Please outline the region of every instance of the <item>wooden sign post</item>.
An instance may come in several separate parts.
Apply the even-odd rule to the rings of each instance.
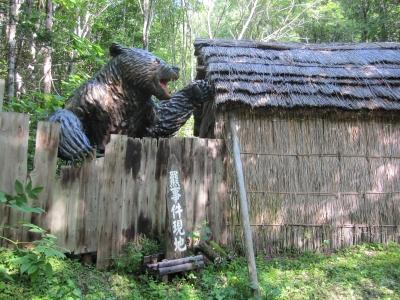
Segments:
[[[4,79],[0,79],[0,113],[2,110],[3,102],[5,90],[5,81]]]
[[[160,276],[163,281],[168,281],[169,275],[182,272],[203,268],[205,264],[203,255],[191,256],[187,256],[186,231],[186,206],[184,188],[182,181],[181,170],[179,167],[178,160],[175,154],[171,150],[167,168],[167,177],[166,206],[167,210],[166,215],[167,222],[166,223],[166,260],[159,262],[151,263],[146,265],[148,271],[154,272]]]
[[[167,177],[168,175],[167,198],[167,227],[166,258],[169,259],[177,259],[185,256],[187,248],[186,241],[186,207],[184,190],[181,178],[181,172],[178,166],[176,155],[171,154],[168,166],[168,170]]]

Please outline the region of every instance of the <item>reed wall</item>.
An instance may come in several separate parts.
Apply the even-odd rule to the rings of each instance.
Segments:
[[[236,110],[235,114],[241,143],[241,157],[243,161],[254,242],[258,253],[275,254],[285,250],[331,250],[363,242],[377,242],[400,241],[400,120],[393,115],[371,115],[363,113],[326,112],[328,113],[278,111],[266,113],[246,110]],[[242,244],[242,234],[240,226],[239,204],[234,175],[231,165],[228,174],[228,185],[230,204],[228,227],[228,240],[231,245],[239,248]],[[216,132],[219,137],[228,137],[224,124],[228,114],[218,113]]]

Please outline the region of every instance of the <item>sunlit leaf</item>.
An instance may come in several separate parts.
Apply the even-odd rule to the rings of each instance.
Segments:
[[[16,180],[15,183],[15,191],[19,194],[23,194],[24,192],[24,188],[22,183],[18,180]]]
[[[28,194],[31,192],[32,188],[32,181],[29,180],[28,184],[26,185],[25,189]]]

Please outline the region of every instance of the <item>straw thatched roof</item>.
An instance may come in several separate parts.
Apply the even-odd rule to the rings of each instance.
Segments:
[[[216,93],[215,100],[216,105],[237,103],[248,105],[253,108],[264,107],[281,107],[286,108],[307,107],[336,108],[348,110],[400,110],[400,43],[327,44],[267,43],[247,41],[210,40],[198,39],[195,42],[195,53],[198,59],[198,78],[205,78],[214,84]]]

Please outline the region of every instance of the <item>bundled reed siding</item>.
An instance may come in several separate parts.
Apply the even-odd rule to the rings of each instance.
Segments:
[[[241,157],[243,162],[250,209],[250,215],[255,245],[258,253],[275,254],[287,249],[310,250],[325,250],[336,249],[362,242],[375,242],[400,241],[400,120],[395,117],[377,117],[372,119],[364,114],[352,114],[340,112],[320,115],[303,111],[293,112],[277,112],[268,115],[243,110],[236,112],[241,146]],[[229,243],[239,249],[242,245],[238,196],[232,171],[228,171],[228,185],[230,190]],[[222,121],[227,117],[222,115]]]

